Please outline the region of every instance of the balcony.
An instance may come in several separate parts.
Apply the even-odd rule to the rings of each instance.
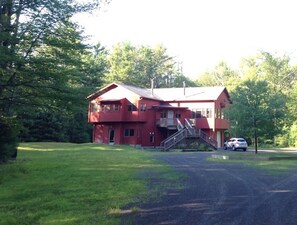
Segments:
[[[176,130],[177,128],[177,122],[176,118],[162,118],[158,120],[157,119],[156,125],[159,127],[166,128],[172,130]]]
[[[92,123],[96,123],[115,122],[145,122],[146,120],[146,118],[139,116],[139,112],[137,111],[131,111],[133,112],[127,111],[125,112],[121,110],[120,111],[106,112],[89,112],[89,122]]]
[[[229,122],[225,119],[220,119],[216,118],[215,121],[215,125],[216,129],[228,129],[229,127]]]

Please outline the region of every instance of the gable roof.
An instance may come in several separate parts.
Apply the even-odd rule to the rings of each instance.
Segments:
[[[164,101],[182,101],[201,100],[199,101],[208,100],[214,100],[218,99],[218,98],[222,92],[226,91],[226,88],[222,86],[217,86],[215,87],[196,87],[176,88],[164,88],[154,89],[154,94],[155,94]]]
[[[87,99],[91,100],[96,98],[101,95],[117,87],[120,87],[132,92],[144,98],[152,99],[162,101],[189,101],[198,100],[202,101],[211,100],[215,100],[219,97],[222,92],[226,92],[228,98],[230,98],[228,92],[224,86],[207,87],[197,87],[175,88],[162,88],[146,89],[128,85],[116,83],[112,83],[88,96]]]
[[[140,97],[151,99],[159,100],[161,101],[163,100],[157,97],[158,96],[153,95],[150,89],[145,89],[133,86],[122,84],[116,83],[114,82],[110,84],[92,94],[87,97],[86,99],[91,100],[96,98],[115,88],[120,87],[125,89],[136,94]]]

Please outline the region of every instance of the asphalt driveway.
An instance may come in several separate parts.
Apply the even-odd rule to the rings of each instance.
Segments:
[[[138,213],[123,218],[123,224],[147,225],[293,225],[297,224],[297,170],[285,175],[272,175],[264,171],[251,168],[240,164],[211,162],[206,160],[210,153],[195,153],[173,154],[168,153],[163,155],[156,156],[187,176],[184,190],[168,189],[166,195],[158,202],[149,203],[142,205],[137,205],[140,209]]]

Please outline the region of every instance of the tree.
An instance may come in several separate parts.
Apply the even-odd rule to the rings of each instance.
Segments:
[[[268,83],[269,91],[266,95],[273,95],[274,100],[271,104],[271,112],[273,116],[272,121],[274,125],[273,129],[267,133],[267,137],[271,138],[271,134],[273,133],[275,137],[272,137],[274,145],[280,143],[284,144],[284,139],[287,139],[288,135],[289,128],[292,124],[292,114],[285,109],[292,108],[292,104],[290,100],[291,93],[293,89],[294,80],[296,80],[295,72],[293,72],[297,70],[290,64],[290,59],[287,55],[280,56],[263,51],[252,57],[244,58],[242,61],[241,67],[242,81],[250,80],[257,81],[265,81]]]
[[[255,146],[255,153],[257,153],[258,141],[259,137],[264,137],[270,136],[270,138],[274,136],[277,132],[275,128],[274,120],[276,115],[281,115],[281,112],[277,112],[277,114],[272,110],[275,109],[275,104],[282,104],[277,95],[271,94],[268,83],[265,81],[258,81],[248,80],[243,82],[240,86],[236,87],[235,91],[231,94],[231,98],[233,103],[230,107],[226,112],[226,114],[230,121],[231,127],[231,132],[239,136],[244,136],[252,138]]]
[[[83,76],[83,71],[79,68],[82,63],[81,55],[85,51],[87,46],[83,44],[83,36],[77,25],[70,20],[72,16],[76,13],[87,11],[99,5],[100,1],[93,1],[90,3],[79,3],[73,0],[52,0],[34,1],[12,0],[2,0],[0,3],[0,106],[0,114],[5,118],[4,121],[8,121],[16,116],[19,116],[22,111],[28,111],[38,109],[54,109],[58,110],[61,107],[70,109],[78,99],[73,94],[77,87],[81,76]],[[11,126],[12,132],[15,127]]]
[[[230,91],[234,89],[239,82],[240,81],[240,77],[237,72],[236,72],[229,67],[227,65],[225,62],[221,62],[212,70],[207,71],[199,76],[196,82],[199,86],[225,86]]]
[[[13,117],[8,118],[1,115],[0,116],[0,128],[1,126],[0,133],[0,163],[5,162],[10,159],[14,158],[14,160],[17,156],[17,147],[18,143],[17,139],[19,128],[18,122],[15,117],[14,119]]]
[[[122,82],[126,84],[135,85],[145,88],[150,88],[151,80],[154,80],[154,85],[157,87],[171,87],[176,86],[175,80],[179,82],[182,77],[186,78],[179,73],[176,67],[176,63],[173,57],[169,56],[166,51],[168,51],[163,46],[159,45],[154,48],[147,47],[147,46],[136,47],[126,42],[125,43],[121,43],[114,46],[108,58],[109,66],[109,71],[106,75],[106,82],[110,83],[116,81]]]

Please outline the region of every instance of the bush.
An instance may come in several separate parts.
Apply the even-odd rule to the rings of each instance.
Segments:
[[[17,156],[18,136],[19,132],[19,127],[16,118],[12,117],[8,117],[0,116],[0,128],[1,126],[0,133],[0,163],[8,161],[10,159],[15,159]]]
[[[198,151],[213,151],[213,149],[206,144],[204,143],[194,142],[190,144],[190,148],[192,149],[196,149]]]
[[[289,138],[289,145],[292,147],[297,147],[297,122],[294,122],[290,129]]]

